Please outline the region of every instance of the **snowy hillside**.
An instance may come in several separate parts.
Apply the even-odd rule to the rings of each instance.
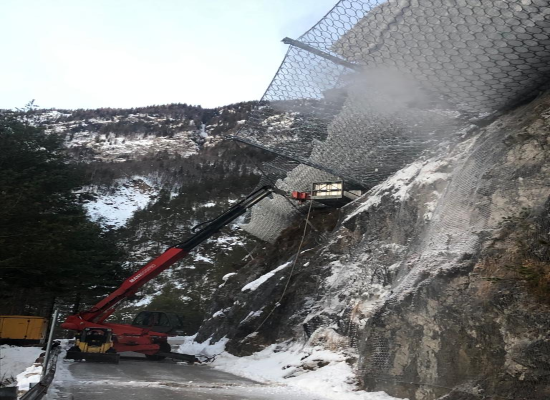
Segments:
[[[212,109],[184,104],[175,104],[127,109],[64,110],[32,110],[20,117],[32,125],[42,124],[47,132],[59,134],[78,170],[83,171],[83,181],[74,193],[90,218],[101,226],[104,238],[118,247],[119,259],[106,262],[121,265],[122,273],[109,285],[115,285],[172,246],[183,241],[193,234],[192,228],[217,216],[255,188],[260,178],[257,167],[266,156],[262,151],[223,139],[241,126],[256,102],[245,102]],[[222,277],[239,269],[257,246],[256,240],[233,224],[205,242],[190,255],[151,282],[125,304],[113,318],[127,322],[140,310],[149,307],[176,312],[184,316],[186,333],[195,333],[209,306],[212,293],[223,282]],[[80,310],[93,305],[97,298],[83,298]]]
[[[205,127],[196,127],[194,121],[184,121],[143,114],[136,114],[120,115],[109,118],[91,118],[84,121],[80,120],[62,121],[56,111],[48,114],[52,116],[49,131],[65,135],[66,147],[75,153],[84,155],[87,160],[110,162],[123,162],[127,160],[141,159],[163,153],[169,156],[176,156],[187,157],[198,152],[198,145],[214,145],[219,138],[209,137],[206,133]],[[128,129],[123,128],[121,132],[117,132],[121,126]],[[163,128],[167,132],[162,134]]]
[[[152,182],[152,180],[145,177],[135,176],[127,179],[118,179],[108,188],[97,185],[83,188],[81,192],[86,194],[89,199],[84,205],[92,220],[97,221],[104,226],[110,228],[119,228],[125,225],[137,210],[144,208],[158,196],[160,190],[159,185]]]
[[[75,157],[83,161],[122,162],[129,160],[140,160],[156,156],[169,157],[187,157],[198,152],[203,147],[213,146],[243,123],[255,102],[244,102],[214,109],[204,109],[199,106],[193,106],[185,104],[173,104],[162,106],[153,106],[130,109],[62,110],[36,110],[33,119],[46,126],[47,131],[63,135],[67,147]]]

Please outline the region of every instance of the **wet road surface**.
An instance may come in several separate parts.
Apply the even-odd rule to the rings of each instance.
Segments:
[[[251,380],[213,369],[206,365],[189,365],[168,360],[157,362],[150,361],[137,357],[123,357],[118,365],[86,362],[67,362],[60,359],[56,376],[46,398],[48,400],[124,400],[131,399],[140,400],[151,399],[174,400],[186,399],[201,400],[282,400],[323,400],[324,398],[283,386],[264,385]]]

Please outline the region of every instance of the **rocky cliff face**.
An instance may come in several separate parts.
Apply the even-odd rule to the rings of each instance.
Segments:
[[[250,353],[263,344],[288,340],[302,340],[345,352],[356,369],[361,387],[371,390],[383,390],[394,396],[413,399],[545,399],[550,398],[550,205],[550,94],[546,93],[534,101],[497,118],[485,127],[473,127],[458,140],[440,147],[436,154],[426,155],[395,174],[360,199],[331,214],[314,213],[311,221],[320,231],[308,234],[295,263],[291,262],[296,255],[301,232],[299,224],[284,233],[275,245],[269,245],[237,274],[226,277],[214,300],[212,316],[201,328],[198,339],[230,337],[229,351],[242,354]]]

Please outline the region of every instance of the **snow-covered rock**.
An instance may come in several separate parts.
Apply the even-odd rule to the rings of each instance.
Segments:
[[[308,237],[287,288],[288,268],[279,271],[276,279],[270,272],[296,255],[302,230],[294,226],[223,285],[214,298],[212,313],[222,308],[227,317],[221,320],[205,321],[196,340],[229,338],[226,347],[229,352],[252,360],[273,344],[289,340],[302,346],[319,346],[349,355],[348,362],[357,377],[358,387],[372,391],[384,391],[396,397],[424,400],[442,399],[525,398],[540,400],[550,398],[548,336],[550,313],[547,296],[541,294],[550,283],[547,276],[550,215],[550,92],[534,101],[503,115],[487,126],[470,132],[459,141],[440,148],[439,153],[420,158],[399,171],[341,210],[336,229],[323,235],[313,231]],[[313,215],[312,224],[323,227],[322,215]],[[249,314],[263,309],[262,318],[247,318]],[[259,283],[254,290],[243,290],[246,284]]]

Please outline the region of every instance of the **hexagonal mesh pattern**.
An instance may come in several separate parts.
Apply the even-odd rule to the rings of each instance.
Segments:
[[[240,140],[265,148],[303,164],[298,172],[290,173],[293,168],[265,166],[277,175],[278,185],[296,190],[309,187],[320,177],[330,176],[344,179],[355,186],[370,188],[415,159],[421,153],[463,128],[470,117],[486,115],[513,105],[525,98],[547,81],[550,75],[550,9],[548,0],[494,1],[468,0],[421,0],[361,1],[341,0],[323,19],[291,45],[281,66],[254,113],[237,135]],[[245,229],[267,240],[274,240],[284,223],[274,223],[269,212],[260,212],[267,200],[255,210]],[[286,214],[288,203],[282,200],[279,206],[271,206],[278,221]],[[255,218],[254,213],[261,213],[261,218]]]
[[[324,20],[300,39],[336,53],[349,60],[363,65],[397,69],[411,74],[427,88],[442,96],[457,108],[472,111],[490,112],[514,102],[517,98],[530,92],[546,79],[550,70],[548,63],[550,55],[550,15],[549,2],[545,0],[503,1],[459,0],[412,0],[408,1],[390,1],[372,8],[368,14],[352,26],[349,22],[349,8],[365,9],[365,2],[341,1],[331,14],[332,18]],[[343,33],[342,26],[350,27],[349,31]]]

